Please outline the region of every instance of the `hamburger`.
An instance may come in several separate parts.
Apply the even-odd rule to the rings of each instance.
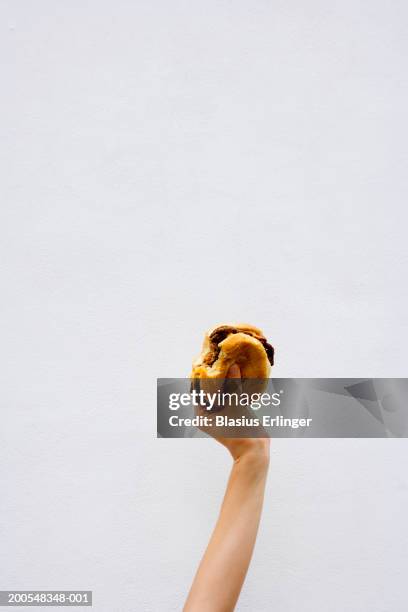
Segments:
[[[201,353],[193,363],[190,379],[205,379],[226,378],[230,366],[235,363],[240,367],[242,378],[265,379],[269,377],[271,367],[274,363],[274,348],[267,340],[262,331],[258,328],[248,324],[225,324],[210,329],[205,335]]]

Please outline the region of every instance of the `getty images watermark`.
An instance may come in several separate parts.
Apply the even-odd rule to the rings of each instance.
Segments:
[[[222,428],[227,427],[253,428],[266,427],[289,427],[295,429],[302,427],[309,427],[313,418],[292,418],[281,415],[264,414],[258,417],[252,414],[252,410],[256,412],[261,409],[276,408],[280,406],[283,390],[272,392],[257,392],[249,393],[241,391],[237,392],[230,392],[219,390],[212,392],[192,388],[189,392],[173,392],[168,395],[168,407],[170,411],[177,411],[181,408],[197,408],[205,413],[188,416],[170,415],[168,420],[170,427]],[[228,409],[235,409],[236,414],[230,412],[226,414],[215,414],[216,412]],[[210,416],[204,412],[211,412]]]
[[[193,406],[198,407],[202,407],[209,411],[221,407],[236,405],[244,407],[250,407],[254,410],[258,410],[262,407],[275,406],[279,406],[281,402],[281,398],[282,390],[278,392],[270,393],[265,392],[261,393],[229,392],[219,390],[211,393],[202,389],[198,390],[193,388],[189,393],[180,393],[175,392],[169,394],[169,410],[178,410],[181,406],[186,407]]]
[[[157,380],[157,436],[165,438],[199,438],[210,436],[249,437],[361,438],[408,437],[408,378],[293,378],[247,379],[183,379],[162,378]]]

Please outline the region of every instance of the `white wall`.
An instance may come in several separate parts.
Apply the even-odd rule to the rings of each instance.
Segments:
[[[407,310],[407,148],[407,3],[397,0],[181,1],[2,1],[0,50],[3,57],[1,111],[2,133],[2,381],[0,589],[93,589],[96,612],[166,612],[179,610],[215,519],[230,463],[222,448],[207,440],[155,440],[155,377],[187,375],[205,328],[219,321],[241,319],[262,326],[277,348],[276,376],[406,376]],[[408,485],[406,440],[278,440],[275,444],[260,538],[238,610],[255,612],[406,612],[408,601],[406,586]]]

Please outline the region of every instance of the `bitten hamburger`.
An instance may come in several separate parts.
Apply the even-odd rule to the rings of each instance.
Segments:
[[[274,349],[266,339],[261,330],[248,324],[219,325],[208,331],[205,336],[201,354],[194,362],[190,378],[195,379],[203,379],[226,378],[230,366],[235,363],[240,367],[242,379],[248,378],[265,379],[269,377],[271,367],[274,362]]]

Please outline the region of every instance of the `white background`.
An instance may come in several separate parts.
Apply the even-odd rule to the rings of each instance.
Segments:
[[[244,320],[262,327],[276,348],[275,376],[406,376],[407,296],[407,3],[401,0],[176,1],[1,1],[2,94],[1,99],[1,233],[2,289],[0,589],[93,589],[96,612],[167,612],[180,610],[216,516],[229,469],[227,454],[211,440],[155,440],[155,378],[187,375],[206,328],[218,322]],[[237,610],[252,612],[406,612],[408,604],[406,584],[408,485],[406,440],[279,440],[275,442],[262,525],[253,561]]]

